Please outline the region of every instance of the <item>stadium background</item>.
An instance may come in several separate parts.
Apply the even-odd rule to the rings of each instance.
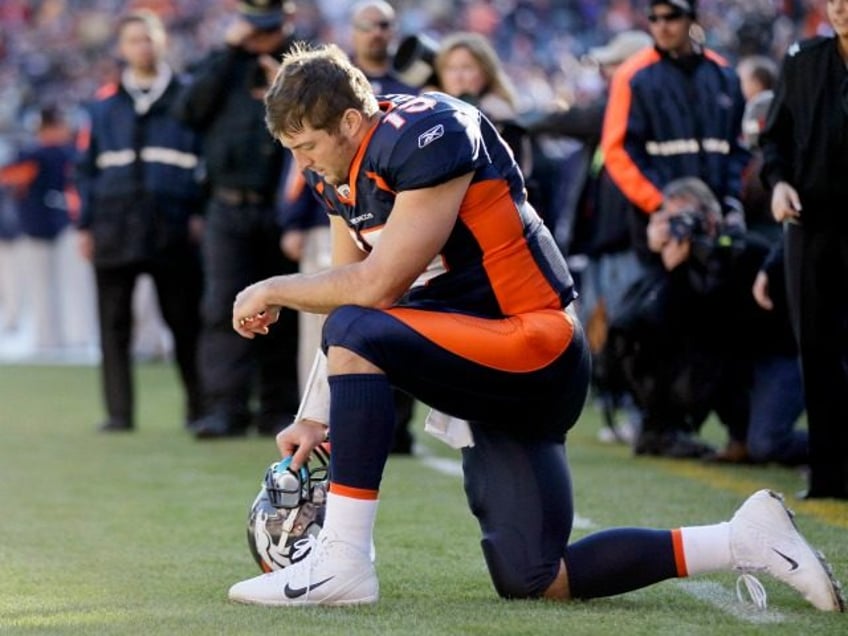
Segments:
[[[113,21],[115,16],[133,8],[150,7],[164,18],[171,33],[170,62],[182,71],[220,42],[237,0],[6,0],[0,4],[0,164],[28,132],[40,104],[57,103],[72,115],[115,70]],[[579,63],[588,48],[605,43],[615,32],[634,27],[645,28],[643,0],[430,0],[426,1],[396,0],[392,3],[398,10],[400,35],[424,32],[437,38],[448,31],[463,29],[484,33],[491,38],[522,98],[524,110],[548,107],[557,99],[575,103],[591,97],[599,88],[597,74]],[[731,59],[750,52],[764,53],[779,58],[794,38],[813,34],[824,28],[823,3],[812,0],[700,0],[699,16],[708,44]],[[347,44],[350,35],[347,14],[353,0],[297,0],[296,29],[300,37]]]

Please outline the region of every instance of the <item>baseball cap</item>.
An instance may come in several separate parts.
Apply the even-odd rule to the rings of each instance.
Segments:
[[[652,45],[653,41],[650,35],[642,31],[634,30],[628,30],[618,34],[604,46],[591,48],[588,53],[588,58],[603,66],[621,63],[633,54],[642,49]]]
[[[649,6],[652,7],[662,4],[670,6],[681,11],[694,19],[696,16],[696,0],[650,0]]]
[[[283,21],[283,0],[239,0],[237,7],[239,14],[253,26],[258,29],[263,30],[269,30],[281,25]]]

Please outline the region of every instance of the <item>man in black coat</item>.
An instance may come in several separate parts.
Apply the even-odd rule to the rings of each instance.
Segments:
[[[761,175],[766,186],[772,189],[771,210],[775,219],[784,224],[786,278],[790,312],[801,355],[810,443],[810,479],[804,497],[848,499],[848,322],[848,215],[845,208],[848,186],[845,176],[848,158],[848,1],[829,0],[826,4],[828,18],[836,34],[831,37],[819,37],[791,46],[786,56],[761,141],[764,159]]]
[[[249,283],[269,276],[295,272],[298,266],[283,254],[280,244],[282,231],[276,206],[285,157],[282,147],[266,132],[263,98],[275,60],[290,46],[293,36],[289,19],[290,3],[245,0],[238,5],[239,16],[226,33],[226,46],[203,59],[194,75],[194,82],[183,95],[177,110],[178,116],[203,135],[209,196],[203,245],[203,258],[206,280],[202,304],[202,326],[200,358],[207,414],[193,425],[198,439],[243,435],[255,419],[250,404],[254,391],[258,399],[255,424],[261,433],[273,434],[289,424],[298,402],[296,359],[297,345],[297,315],[286,309],[281,317],[284,326],[261,343],[243,340],[230,327],[231,306],[237,292]]]

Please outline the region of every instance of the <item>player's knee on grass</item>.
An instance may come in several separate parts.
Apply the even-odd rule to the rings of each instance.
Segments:
[[[479,522],[482,535],[481,547],[496,591],[503,598],[539,598],[548,590],[559,572],[561,560],[569,535],[572,516],[569,478],[563,448],[559,444],[518,439],[507,433],[471,423],[476,445],[463,449],[464,487],[469,507]]]
[[[501,598],[512,599],[540,598],[552,583],[559,569],[559,559],[549,563],[533,555],[537,550],[525,545],[526,538],[518,527],[500,531],[484,538],[481,544],[490,575],[496,591]]]

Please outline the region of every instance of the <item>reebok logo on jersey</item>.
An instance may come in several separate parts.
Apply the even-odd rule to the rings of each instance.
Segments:
[[[444,136],[444,125],[439,124],[419,135],[418,140],[418,145],[419,149],[422,149],[433,142]]]
[[[774,548],[772,548],[773,551],[789,563],[790,567],[790,572],[797,570],[799,566],[798,562],[792,558],[784,554],[778,550]]]
[[[323,580],[301,588],[293,588],[287,583],[284,588],[284,595],[286,598],[293,599],[299,598],[308,592],[317,588],[332,580],[334,575]]]

